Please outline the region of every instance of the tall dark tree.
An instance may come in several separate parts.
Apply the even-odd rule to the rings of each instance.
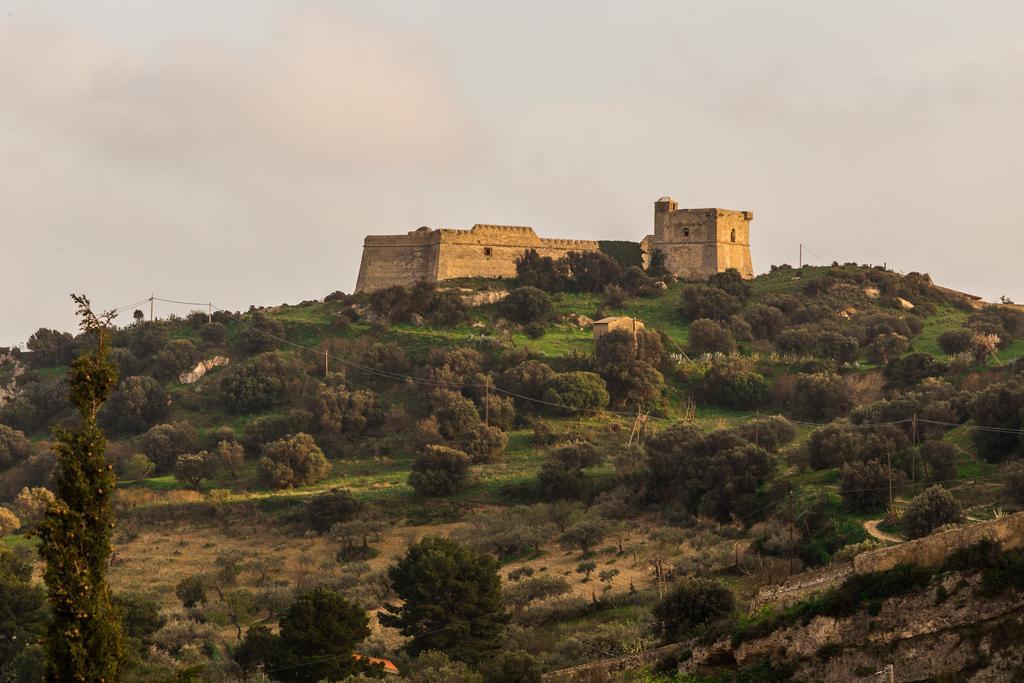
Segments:
[[[413,656],[427,650],[438,650],[448,653],[452,658],[476,664],[499,646],[504,627],[509,619],[502,600],[498,561],[491,557],[480,554],[450,539],[430,537],[408,549],[407,554],[389,569],[389,578],[396,593],[404,601],[401,606],[386,605],[378,617],[383,625],[398,628],[403,635],[412,637],[405,647]]]
[[[319,587],[300,595],[280,620],[279,651],[283,660],[274,676],[286,681],[305,681],[338,680],[368,668],[364,662],[351,656],[355,646],[370,634],[367,615],[361,608],[352,604],[333,590]]]
[[[114,518],[111,504],[116,480],[112,467],[104,458],[106,437],[97,425],[97,411],[116,386],[116,372],[108,357],[108,329],[113,313],[95,314],[84,296],[73,295],[81,321],[80,328],[96,342],[95,349],[82,354],[72,364],[69,376],[69,398],[80,414],[81,425],[73,431],[58,429],[55,448],[59,466],[54,480],[56,497],[38,531],[41,540],[40,557],[45,563],[44,578],[48,588],[52,617],[46,640],[47,657],[46,678],[52,681],[110,682],[121,680],[124,652],[124,635],[116,612],[112,606],[106,573],[111,550],[110,536]]]

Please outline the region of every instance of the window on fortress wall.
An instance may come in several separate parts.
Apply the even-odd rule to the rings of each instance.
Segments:
[[[488,257],[492,256],[492,248],[490,247],[484,247],[483,252],[484,250],[484,255]]]
[[[732,228],[731,235],[731,242],[735,243],[736,241],[736,230]]]
[[[690,235],[690,229],[688,228],[684,228],[683,231],[683,236],[685,237],[689,237]]]

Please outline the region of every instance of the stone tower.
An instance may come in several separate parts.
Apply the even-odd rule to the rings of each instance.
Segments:
[[[654,234],[644,238],[642,245],[646,260],[656,250],[664,253],[667,271],[685,280],[703,280],[716,273],[735,267],[744,278],[754,277],[750,250],[749,226],[753,214],[748,211],[736,211],[717,208],[695,209],[679,209],[676,201],[670,197],[663,197],[655,202],[654,221]]]

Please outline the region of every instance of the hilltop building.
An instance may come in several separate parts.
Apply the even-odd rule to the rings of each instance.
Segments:
[[[602,249],[598,241],[541,238],[531,227],[476,224],[470,230],[422,227],[402,235],[370,236],[365,237],[356,291],[370,291],[394,285],[409,286],[420,280],[434,282],[463,277],[512,277],[516,276],[515,261],[525,251],[533,249],[542,255],[557,259],[571,251],[594,251]],[[749,224],[752,219],[751,212],[720,209],[678,209],[677,201],[664,196],[655,203],[654,234],[646,236],[641,243],[644,263],[648,264],[655,250],[664,253],[666,271],[683,279],[701,280],[729,268],[736,268],[746,279],[754,276],[749,247]]]

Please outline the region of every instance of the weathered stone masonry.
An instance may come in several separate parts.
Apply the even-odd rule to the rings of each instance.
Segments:
[[[463,277],[512,277],[516,275],[515,260],[529,248],[556,259],[571,251],[594,251],[600,249],[598,241],[540,238],[531,227],[476,224],[471,230],[423,227],[403,235],[369,236],[365,238],[356,291],[370,291],[394,285],[409,286],[420,280],[434,282]],[[653,250],[665,252],[668,271],[685,279],[702,279],[728,268],[736,268],[745,278],[754,276],[749,249],[749,225],[752,213],[714,209],[678,209],[675,201],[666,196],[655,203],[655,233],[646,237],[641,244],[648,263]]]

